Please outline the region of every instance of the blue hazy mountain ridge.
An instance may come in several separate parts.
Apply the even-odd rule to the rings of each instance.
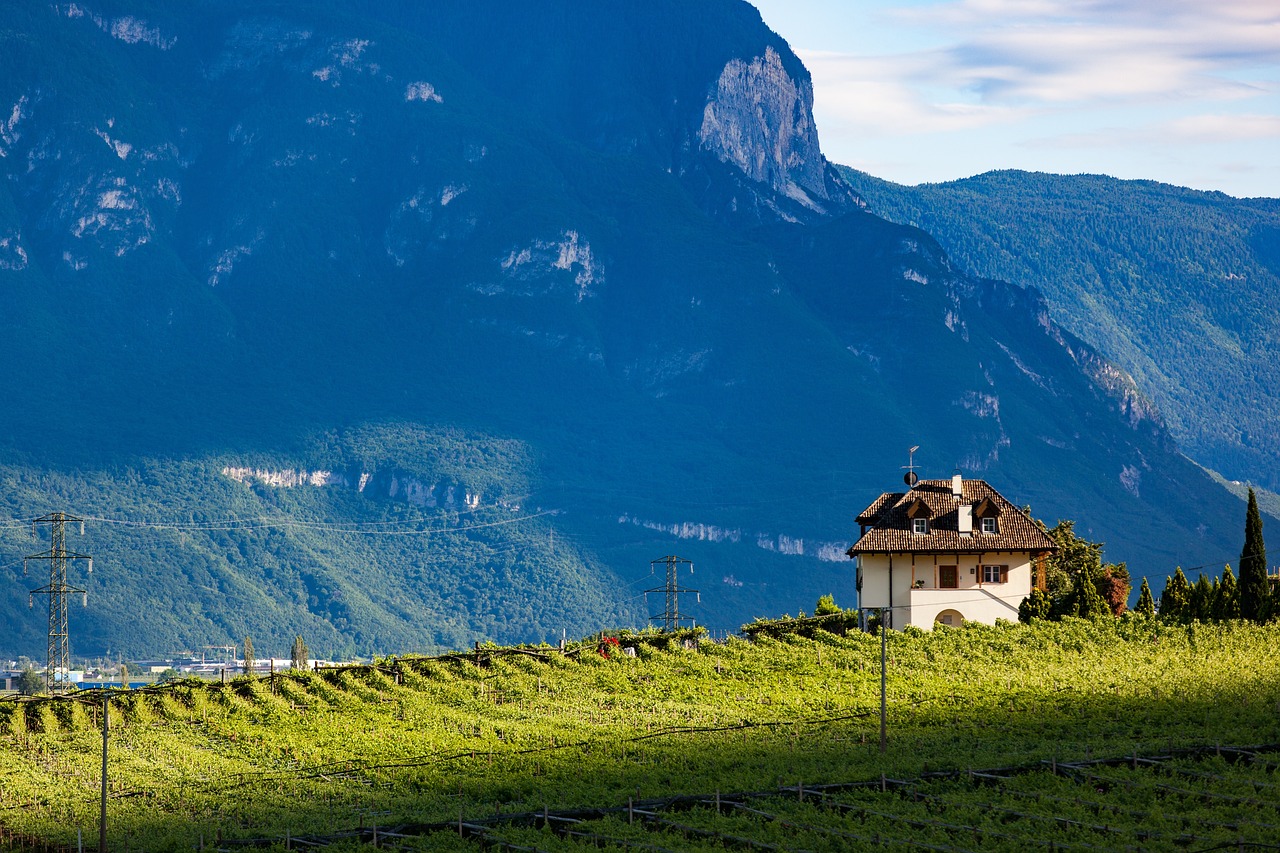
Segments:
[[[298,632],[321,655],[423,650],[480,640],[535,641],[648,620],[649,561],[672,552],[694,560],[702,596],[686,612],[715,629],[810,606],[823,592],[856,602],[847,547],[859,509],[899,481],[907,445],[919,444],[922,474],[981,476],[1049,521],[1066,516],[1139,574],[1231,560],[1238,551],[1240,504],[1179,451],[1157,410],[1127,376],[1051,319],[1039,292],[961,273],[928,233],[873,216],[819,150],[807,71],[747,3],[498,3],[483,17],[461,2],[120,2],[0,8],[0,172],[0,384],[0,516],[19,520],[62,509],[90,519],[74,547],[95,556],[87,610],[71,613],[74,653],[137,655],[254,638],[260,653],[283,651]],[[44,646],[44,617],[22,605],[38,581],[9,568],[0,578],[0,649],[33,654]],[[5,564],[46,547],[17,522],[0,529]]]
[[[844,168],[841,172],[877,213],[895,221],[917,225],[937,238],[957,265],[978,275],[1036,284],[1049,303],[1054,316],[1128,372],[1165,415],[1171,432],[1191,456],[1228,477],[1275,489],[1280,486],[1280,298],[1280,199],[1238,198],[1145,181],[1123,181],[1099,175],[1053,175],[1004,170],[944,184],[905,187]]]

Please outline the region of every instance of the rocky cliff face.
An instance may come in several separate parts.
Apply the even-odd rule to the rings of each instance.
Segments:
[[[700,146],[724,162],[734,165],[749,179],[766,185],[776,192],[816,211],[822,211],[821,202],[826,199],[825,165],[812,115],[813,88],[809,80],[794,80],[787,72],[778,53],[770,45],[763,54],[748,61],[735,59],[726,64],[705,107],[698,135]]]

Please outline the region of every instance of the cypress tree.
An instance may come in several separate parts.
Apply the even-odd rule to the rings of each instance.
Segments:
[[[1269,615],[1270,593],[1267,572],[1267,564],[1261,517],[1258,509],[1254,491],[1249,488],[1244,543],[1239,563],[1240,576],[1239,583],[1240,608],[1242,617],[1257,622],[1264,622]]]
[[[1135,610],[1139,615],[1147,617],[1154,617],[1155,613],[1154,600],[1147,580],[1144,576],[1140,589],[1140,595]]]
[[[1190,621],[1189,606],[1190,589],[1185,576],[1179,566],[1171,579],[1167,579],[1160,601],[1159,615],[1162,621],[1175,624]]]
[[[1098,592],[1092,572],[1086,569],[1078,575],[1070,596],[1070,608],[1067,614],[1087,619],[1098,619],[1104,616],[1114,616],[1112,609]]]
[[[1204,572],[1202,571],[1197,581],[1192,587],[1190,593],[1189,615],[1191,620],[1209,622],[1212,614],[1213,589]]]
[[[296,636],[291,647],[291,665],[293,669],[301,670],[305,670],[309,659],[309,650],[300,634]]]
[[[1225,568],[1220,583],[1217,587],[1213,610],[1215,621],[1225,621],[1239,619],[1241,615],[1240,609],[1239,588],[1229,565]]]
[[[255,663],[254,652],[254,648],[251,636],[246,635],[244,642],[244,672],[252,677]]]

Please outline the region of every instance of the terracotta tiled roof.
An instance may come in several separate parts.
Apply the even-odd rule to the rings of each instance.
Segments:
[[[858,524],[869,528],[847,552],[850,557],[863,553],[906,553],[1022,551],[1054,551],[1057,545],[1030,518],[983,480],[962,479],[962,496],[958,499],[952,494],[952,480],[922,480],[907,493],[884,493],[857,517]],[[977,506],[986,500],[989,514],[998,514],[998,533],[981,534],[979,520],[974,519],[972,535],[961,535],[958,528],[958,509],[963,504]],[[928,533],[920,534],[912,532],[908,508],[918,500],[928,506]]]
[[[902,497],[904,493],[884,493],[862,512],[857,516],[856,520],[859,525],[874,525],[883,511]]]

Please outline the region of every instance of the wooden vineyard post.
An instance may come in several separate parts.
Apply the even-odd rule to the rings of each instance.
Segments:
[[[99,846],[99,853],[104,853],[108,850],[106,838],[107,830],[108,758],[109,710],[109,694],[104,692],[102,722],[102,761]]]
[[[880,743],[879,750],[882,755],[887,751],[886,699],[886,644],[887,640],[885,618],[885,608],[880,608],[880,624],[879,629],[881,637],[880,672]]]

